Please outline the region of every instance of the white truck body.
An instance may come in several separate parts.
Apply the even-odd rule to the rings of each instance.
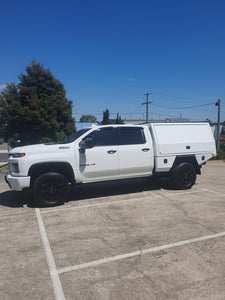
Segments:
[[[26,188],[33,188],[34,185],[38,186],[39,178],[46,178],[55,176],[58,181],[63,180],[62,175],[70,184],[79,183],[86,183],[129,178],[142,177],[158,174],[174,173],[172,171],[183,164],[189,164],[189,168],[195,168],[195,172],[200,174],[200,168],[207,160],[216,155],[215,142],[210,127],[208,123],[186,123],[182,124],[168,123],[154,123],[147,125],[119,125],[95,126],[82,132],[72,141],[62,144],[44,144],[19,147],[12,149],[9,154],[9,166],[10,170],[5,179],[12,189],[19,190]]]
[[[178,155],[180,156],[195,155],[197,161],[199,165],[203,164],[207,160],[216,155],[215,142],[211,129],[208,123],[151,123],[149,126],[152,135],[154,147],[155,167],[156,172],[162,172],[169,171]],[[163,163],[166,158],[168,160],[167,164]]]

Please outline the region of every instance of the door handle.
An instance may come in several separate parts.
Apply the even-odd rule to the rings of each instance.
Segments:
[[[151,149],[149,148],[143,148],[142,151],[145,152],[149,151]]]
[[[113,154],[117,152],[116,150],[110,150],[106,152],[109,154]]]

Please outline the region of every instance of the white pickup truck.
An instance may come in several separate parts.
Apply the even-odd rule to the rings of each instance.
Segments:
[[[68,196],[69,186],[74,184],[150,176],[159,175],[168,177],[173,188],[178,189],[190,189],[196,181],[196,174],[201,174],[200,168],[206,161],[216,155],[215,141],[208,123],[153,123],[146,125],[117,125],[97,126],[79,131],[73,139],[61,144],[41,144],[13,148],[9,153],[9,173],[4,177],[11,188],[18,191],[32,187],[34,199],[42,205],[54,206],[63,203]]]

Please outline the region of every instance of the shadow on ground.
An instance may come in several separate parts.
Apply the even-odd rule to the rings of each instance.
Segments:
[[[69,201],[74,201],[88,199],[93,198],[97,198],[111,196],[117,196],[126,194],[137,193],[153,190],[160,190],[161,186],[160,182],[157,182],[148,178],[142,178],[140,179],[131,179],[114,181],[110,181],[98,183],[84,184],[78,185],[73,188],[72,189],[70,194]]]
[[[85,184],[77,185],[71,189],[68,201],[79,201],[87,199],[104,197],[111,196],[117,196],[127,194],[133,194],[153,190],[159,190],[163,187],[163,182],[152,180],[148,178],[142,178],[138,179],[132,179],[124,180],[112,181],[97,183]],[[33,208],[40,207],[32,201],[32,194],[31,190],[27,190],[22,192],[12,191],[7,191],[0,194],[0,205],[10,207],[22,207],[26,205]]]
[[[29,199],[28,192],[23,192],[11,191],[8,191],[0,193],[0,206],[15,207],[22,207],[26,204],[29,203]],[[30,197],[32,197],[31,193],[29,193],[30,195]]]

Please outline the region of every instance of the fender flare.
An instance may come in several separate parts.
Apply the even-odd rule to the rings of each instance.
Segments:
[[[45,173],[53,172],[62,174],[63,175],[66,177],[69,183],[74,184],[75,182],[75,177],[73,169],[71,165],[67,162],[42,162],[40,163],[36,163],[32,165],[29,169],[28,174],[31,178],[30,186],[32,187],[34,182],[36,179],[36,178]]]
[[[173,172],[174,168],[178,165],[182,163],[187,162],[191,164],[192,164],[195,169],[197,174],[201,175],[201,171],[200,167],[198,163],[195,155],[179,155],[181,156],[176,156],[176,157],[170,172]]]

